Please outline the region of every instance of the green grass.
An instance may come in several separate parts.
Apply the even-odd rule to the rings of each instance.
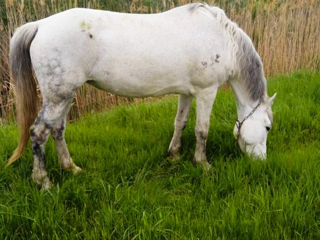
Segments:
[[[183,136],[182,159],[175,164],[166,159],[166,153],[173,131],[173,125],[177,104],[177,97],[167,97],[155,102],[147,102],[129,106],[121,106],[109,111],[85,117],[80,121],[68,125],[66,139],[71,153],[76,163],[83,168],[83,172],[75,176],[60,170],[52,138],[46,146],[47,168],[51,179],[55,186],[49,191],[40,191],[31,180],[32,158],[30,145],[21,159],[8,169],[3,168],[6,161],[16,145],[17,131],[14,125],[0,126],[0,239],[320,239],[320,73],[299,72],[294,74],[276,77],[268,81],[270,95],[276,91],[278,95],[274,104],[274,125],[268,137],[268,158],[266,162],[253,161],[241,153],[233,137],[232,132],[236,117],[235,101],[231,91],[221,90],[217,97],[212,115],[210,131],[207,146],[207,156],[213,167],[208,173],[192,165],[195,142],[194,132],[195,116],[194,104]]]

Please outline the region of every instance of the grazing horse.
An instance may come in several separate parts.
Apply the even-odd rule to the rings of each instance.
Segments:
[[[271,106],[275,96],[268,98],[262,62],[250,39],[236,24],[229,20],[222,9],[199,3],[185,5],[159,14],[130,14],[88,9],[71,9],[38,21],[27,23],[16,30],[10,42],[10,63],[12,74],[16,84],[17,122],[20,129],[19,145],[8,162],[8,166],[21,156],[31,135],[34,160],[32,177],[35,182],[44,188],[49,188],[51,184],[45,168],[44,146],[51,132],[55,143],[61,168],[75,172],[82,170],[72,161],[64,137],[67,114],[77,89],[86,83],[119,95],[133,97],[157,96],[167,94],[179,94],[179,105],[175,120],[175,130],[168,150],[172,157],[177,156],[181,145],[181,136],[186,123],[192,100],[196,99],[197,117],[195,130],[196,146],[193,163],[209,167],[206,156],[206,143],[212,106],[220,86],[227,82],[231,85],[236,97],[238,117],[234,130],[234,134],[242,150],[255,158],[265,159],[267,135],[272,123],[272,113]],[[38,113],[37,108],[38,96],[33,72],[37,79],[42,96],[42,107]]]

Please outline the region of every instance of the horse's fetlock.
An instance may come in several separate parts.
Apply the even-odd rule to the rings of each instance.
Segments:
[[[200,151],[202,152],[196,152],[194,156],[193,161],[195,163],[204,162],[202,161],[207,161],[206,152],[204,151]]]
[[[81,171],[82,169],[75,164],[70,157],[69,159],[67,159],[60,161],[60,167],[65,170],[68,171],[70,171],[74,173],[75,174]]]
[[[67,170],[71,168],[72,168],[72,164],[70,160],[65,160],[67,161],[61,161],[60,164],[61,168],[65,169],[63,170]]]
[[[170,146],[168,151],[169,153],[169,155],[173,156],[179,154],[179,150],[181,146],[182,145],[174,145]]]
[[[42,170],[38,168],[34,168],[32,172],[32,178],[35,183],[39,185],[42,185],[43,180],[47,178],[48,176],[47,177],[47,172],[44,170]]]

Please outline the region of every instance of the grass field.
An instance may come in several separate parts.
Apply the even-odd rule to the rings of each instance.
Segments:
[[[83,168],[83,172],[75,176],[59,169],[52,139],[50,139],[46,147],[48,172],[55,185],[50,191],[40,191],[31,180],[32,156],[30,146],[21,159],[10,168],[4,169],[5,162],[16,146],[17,132],[15,125],[0,126],[0,239],[320,239],[320,73],[299,72],[290,75],[274,77],[268,81],[270,95],[276,91],[278,95],[274,105],[274,125],[269,135],[268,144],[268,158],[266,162],[254,161],[243,155],[237,146],[232,134],[236,116],[235,100],[230,90],[221,90],[217,97],[211,119],[211,126],[207,146],[207,156],[213,167],[207,174],[200,168],[195,168],[191,163],[195,145],[194,129],[195,119],[195,109],[193,105],[188,124],[183,135],[182,157],[179,162],[173,163],[166,158],[166,153],[173,131],[173,125],[177,104],[177,97],[167,97],[154,102],[148,102],[118,107],[103,113],[88,116],[77,122],[68,125],[66,136],[70,151],[76,163]]]

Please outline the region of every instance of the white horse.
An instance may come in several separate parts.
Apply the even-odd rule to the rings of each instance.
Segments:
[[[87,9],[71,9],[38,21],[28,23],[17,29],[10,42],[10,63],[13,77],[16,83],[17,119],[20,130],[20,140],[17,148],[9,160],[8,165],[20,157],[31,135],[34,162],[32,177],[35,182],[45,188],[51,186],[45,167],[44,146],[51,131],[55,143],[61,167],[75,173],[80,170],[71,159],[64,137],[66,116],[77,89],[86,82],[115,94],[133,97],[157,96],[167,94],[179,94],[179,105],[175,121],[174,133],[168,150],[172,157],[177,156],[181,145],[181,135],[186,123],[192,99],[196,98],[197,116],[195,131],[196,143],[194,163],[209,167],[206,156],[206,143],[212,106],[219,87],[229,81],[235,94],[237,102],[238,119],[234,129],[234,134],[242,150],[255,158],[265,159],[267,134],[272,125],[272,113],[271,106],[275,96],[269,99],[261,60],[248,36],[234,23],[228,19],[221,9],[204,4],[196,3],[183,6],[158,14],[129,14]],[[36,105],[37,99],[36,85],[32,68],[38,81],[42,96],[42,108],[38,114]]]

